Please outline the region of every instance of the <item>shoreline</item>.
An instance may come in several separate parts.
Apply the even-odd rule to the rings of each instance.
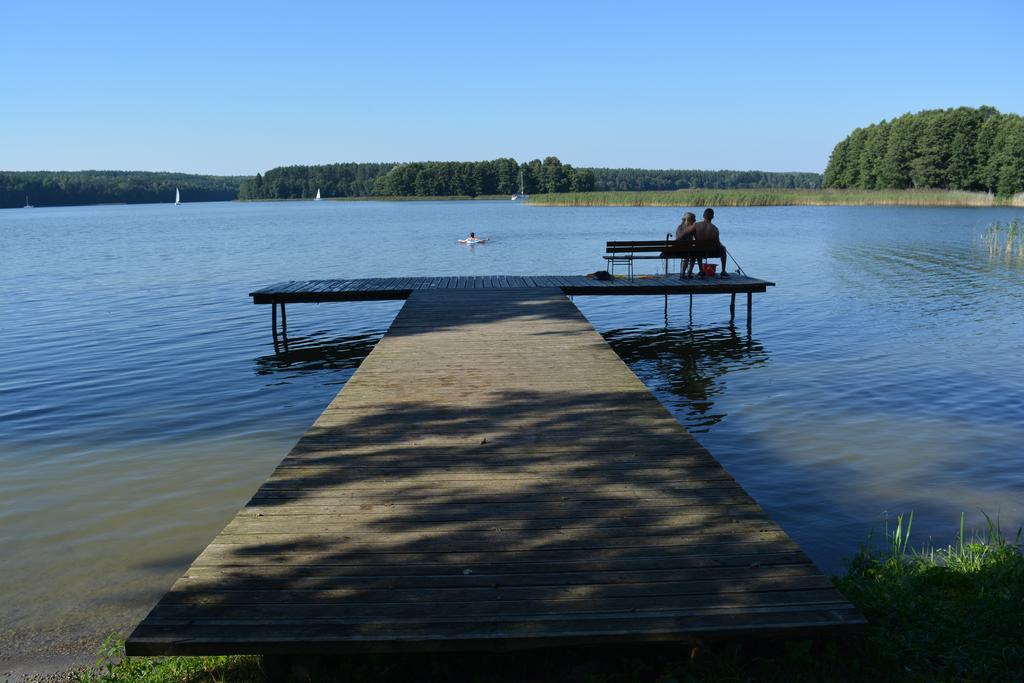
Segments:
[[[780,206],[910,206],[933,207],[1024,207],[1024,192],[1007,198],[986,193],[946,190],[850,190],[820,189],[814,190],[771,188],[759,189],[700,189],[597,192],[533,195],[526,202],[533,206],[566,207],[681,207],[708,206],[733,207]]]
[[[505,195],[487,195],[471,196],[458,195],[454,196],[364,196],[342,197],[322,197],[320,201],[343,202],[371,202],[375,201],[386,202],[432,201],[473,201],[477,200],[488,201],[509,201],[509,197]],[[263,198],[259,199],[241,199],[229,200],[240,203],[283,202],[296,202],[317,201],[312,198]]]
[[[706,206],[729,207],[844,206],[873,206],[959,208],[1024,208],[1024,192],[1007,198],[976,192],[941,190],[844,190],[822,189],[817,190],[766,188],[762,189],[696,189],[543,194],[533,195],[517,203],[540,207],[574,207],[579,208],[602,207],[618,208],[631,207],[697,207]],[[324,197],[321,202],[385,202],[510,201],[510,197],[503,195],[480,195],[476,196],[386,196]],[[313,198],[279,198],[195,201],[188,204],[222,203],[244,203],[313,202]],[[125,202],[106,202],[94,204],[78,204],[37,206],[32,208],[65,208],[99,206],[131,206],[136,204]]]
[[[47,653],[30,660],[16,658],[0,663],[0,675],[3,681],[24,681],[34,683],[43,683],[71,681],[79,681],[83,675],[93,674],[97,657],[95,652],[87,653],[74,654]]]

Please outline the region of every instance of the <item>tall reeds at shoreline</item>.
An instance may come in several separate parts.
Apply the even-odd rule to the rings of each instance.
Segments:
[[[1024,225],[1019,218],[1015,218],[1005,225],[997,221],[992,222],[980,237],[981,244],[988,252],[991,261],[1003,260],[1006,265],[1017,264],[1024,264]]]
[[[577,207],[620,206],[624,207],[663,206],[698,207],[705,206],[906,206],[966,207],[1024,206],[1024,192],[1008,198],[1001,198],[989,193],[945,190],[856,190],[831,189],[688,189],[668,191],[598,192],[532,195],[528,200],[531,205],[544,206],[573,206]]]

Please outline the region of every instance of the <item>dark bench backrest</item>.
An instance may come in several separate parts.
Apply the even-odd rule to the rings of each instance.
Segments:
[[[610,254],[649,253],[663,253],[666,258],[678,258],[684,256],[691,256],[696,257],[708,255],[717,255],[721,247],[717,240],[689,240],[685,241],[665,240],[650,240],[648,241],[609,241],[606,245],[606,251]]]
[[[606,245],[606,251],[611,254],[645,253],[650,252],[658,253],[670,246],[674,241],[662,239],[663,240],[627,241],[609,241]]]

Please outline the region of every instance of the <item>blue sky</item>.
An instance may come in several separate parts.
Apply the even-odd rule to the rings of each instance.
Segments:
[[[353,161],[472,160],[511,156],[521,161],[552,155],[578,166],[822,171],[833,145],[855,127],[920,109],[989,104],[1005,112],[1024,113],[1024,53],[1019,42],[1024,13],[1022,0],[960,2],[633,2],[305,2],[24,2],[4,0],[0,25],[0,170],[127,169],[249,174],[283,164]]]

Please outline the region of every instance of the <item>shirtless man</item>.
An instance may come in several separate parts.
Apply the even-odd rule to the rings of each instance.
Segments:
[[[711,221],[714,216],[714,211],[710,208],[706,208],[703,214],[704,220],[693,224],[683,231],[681,236],[684,238],[690,237],[699,241],[710,240],[718,242],[720,249],[719,255],[722,267],[720,277],[725,278],[729,277],[726,271],[727,251],[724,245],[722,245],[719,239],[719,230]],[[692,262],[687,269],[692,271]]]

